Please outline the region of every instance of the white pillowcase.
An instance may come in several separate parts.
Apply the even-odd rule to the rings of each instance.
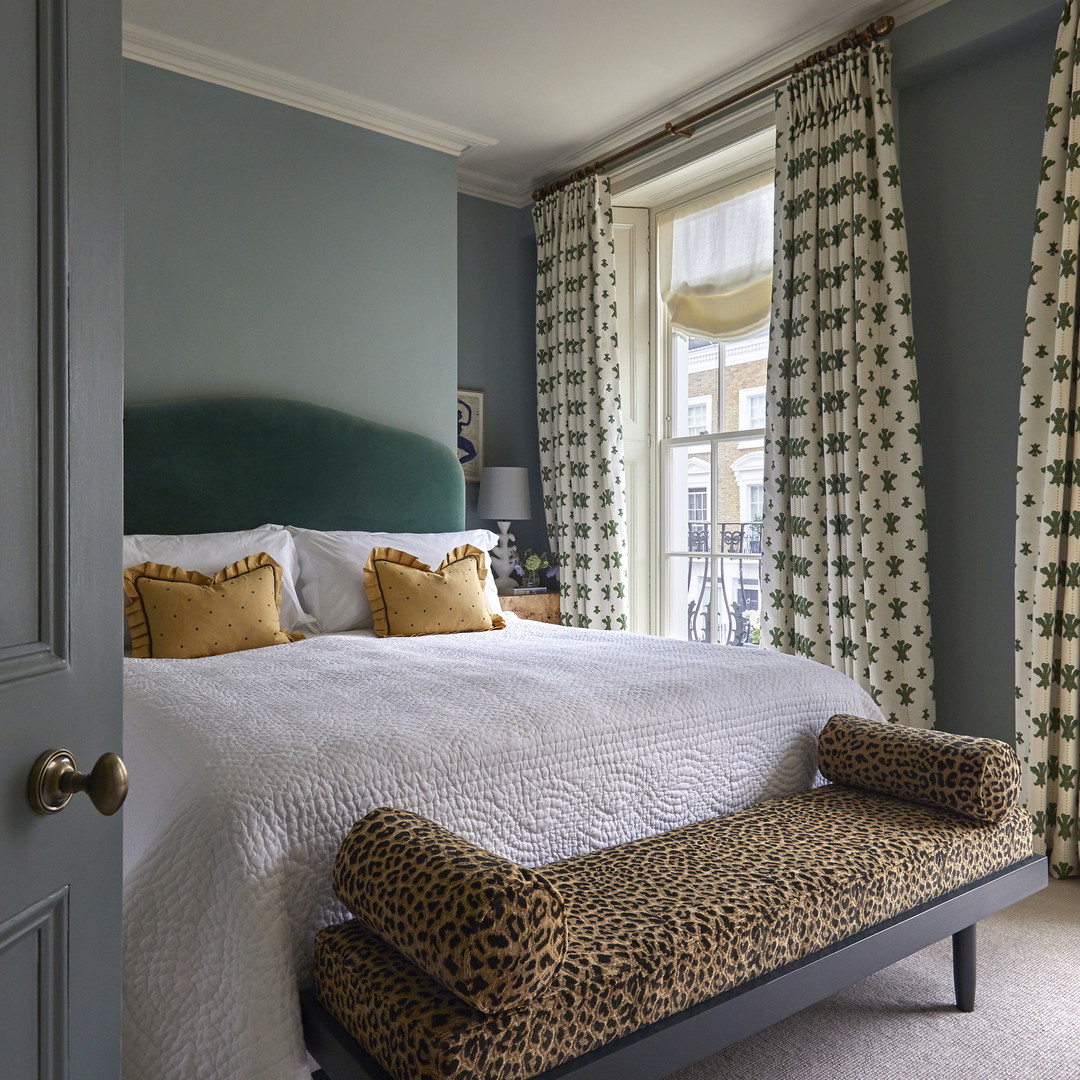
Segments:
[[[294,631],[308,632],[311,619],[303,607],[297,591],[299,561],[292,535],[284,526],[268,524],[255,529],[233,532],[170,535],[140,534],[125,535],[123,541],[123,567],[127,568],[149,561],[174,566],[212,576],[223,568],[257,552],[265,552],[282,567],[282,586],[280,616],[282,627]]]
[[[484,595],[493,614],[501,611],[497,589],[486,553],[498,543],[499,536],[488,530],[434,533],[383,533],[352,531],[325,532],[288,526],[294,538],[300,562],[300,590],[304,607],[313,619],[315,631],[327,633],[372,627],[372,615],[364,584],[363,570],[374,547],[389,547],[408,552],[436,569],[448,552],[464,544],[470,544],[484,551],[488,569]]]

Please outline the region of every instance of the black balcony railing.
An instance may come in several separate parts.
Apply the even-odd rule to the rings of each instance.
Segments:
[[[718,554],[761,554],[761,522],[723,522],[717,524]],[[688,552],[710,552],[710,533],[712,526],[706,522],[689,522],[688,527]]]
[[[687,550],[691,552],[708,552],[710,545],[710,532],[711,526],[707,523],[690,522],[688,526],[688,541]]]
[[[719,607],[718,618],[714,620],[711,608],[711,574],[715,571],[712,559],[691,557],[688,561],[688,641],[718,641],[736,645],[756,645],[755,626],[751,616],[759,610],[760,588],[758,578],[761,548],[761,522],[722,522],[715,525],[715,533],[720,563],[715,568],[718,578]],[[713,526],[702,522],[689,522],[688,527],[688,552],[712,554],[710,546]]]

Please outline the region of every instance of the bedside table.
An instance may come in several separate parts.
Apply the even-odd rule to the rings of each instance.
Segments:
[[[513,612],[524,619],[552,624],[560,625],[560,597],[558,593],[546,593],[548,594],[500,595],[499,600],[504,610]]]

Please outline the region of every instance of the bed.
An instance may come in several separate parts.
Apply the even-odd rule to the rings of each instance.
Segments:
[[[125,815],[125,1076],[130,1080],[301,1080],[308,1075],[296,992],[309,981],[314,931],[344,916],[329,890],[329,870],[336,847],[352,822],[379,805],[394,805],[431,818],[480,845],[526,864],[543,863],[637,838],[807,787],[815,781],[815,736],[832,713],[879,716],[869,697],[845,677],[819,664],[749,648],[697,645],[638,635],[569,629],[520,620],[507,613],[502,631],[395,638],[339,625],[295,643],[191,660],[125,659],[125,755],[133,781]],[[204,534],[290,525],[299,541],[323,532],[464,533],[463,478],[453,453],[441,443],[305,403],[242,397],[130,407],[126,415],[126,534]],[[296,600],[302,607],[310,593],[299,559]]]

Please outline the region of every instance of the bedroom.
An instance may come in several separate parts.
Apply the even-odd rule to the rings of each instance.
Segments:
[[[443,405],[456,385],[482,387],[489,395],[488,454],[508,461],[528,452],[532,436],[508,418],[531,414],[532,229],[528,211],[458,193],[451,157],[128,61],[125,105],[128,323],[126,394],[134,402],[202,390],[283,393],[341,405],[416,430],[451,433]],[[913,256],[928,457],[928,497],[937,526],[931,556],[938,598],[939,704],[953,730],[1008,738],[1011,730],[1011,654],[1012,492],[1015,440],[1015,353],[1030,243],[1031,162],[1039,141],[1030,124],[1043,112],[1045,59],[1057,14],[1042,2],[983,5],[954,1],[897,29],[893,38],[904,145],[905,190]],[[338,230],[356,203],[357,187],[381,210],[331,252],[312,238]],[[303,293],[310,319],[290,340],[275,319],[280,296]],[[191,168],[171,176],[193,196],[185,203],[153,168],[164,138]],[[941,102],[950,94],[961,95],[969,142],[942,128]],[[394,364],[357,364],[349,344],[362,331],[377,356],[393,355]],[[224,299],[250,312],[242,340],[222,321]],[[354,279],[371,302],[349,308],[339,289],[343,278]],[[331,176],[362,156],[365,170],[346,191]],[[955,230],[955,257],[936,251],[942,230]],[[294,368],[291,358],[314,349],[326,360]],[[202,311],[200,321],[181,318],[180,307]],[[312,220],[313,196],[330,219]],[[221,266],[222,236],[234,259]],[[433,315],[418,325],[414,312],[420,306]],[[402,169],[413,179],[403,191],[397,180]]]
[[[487,463],[538,466],[533,448],[533,228],[529,210],[457,193],[453,157],[129,60],[125,62],[126,401],[154,401],[201,391],[292,394],[449,439],[453,420],[441,406],[458,386],[487,390]],[[898,27],[892,36],[926,433],[929,512],[936,524],[931,557],[940,668],[937,690],[941,710],[958,731],[1006,738],[1011,731],[1011,621],[1013,438],[1016,386],[1015,350],[1029,254],[1031,161],[1038,158],[1038,118],[1045,108],[1042,69],[1057,18],[1051,4],[1022,0],[993,6],[954,1]],[[942,129],[941,106],[948,94],[959,94],[966,134]],[[518,523],[527,546],[542,546],[538,509],[530,523]],[[936,250],[941,229],[955,230],[957,260]],[[358,356],[353,344],[362,329],[373,357],[394,356],[393,365]],[[378,215],[352,215],[358,200],[379,207]],[[298,367],[292,360],[301,350],[317,357]],[[978,641],[967,640],[970,624],[985,628]],[[417,304],[434,314],[421,322],[413,318]],[[283,303],[291,305],[289,326],[281,326]],[[539,503],[539,475],[533,475],[533,503]],[[993,186],[980,181],[993,168]]]

